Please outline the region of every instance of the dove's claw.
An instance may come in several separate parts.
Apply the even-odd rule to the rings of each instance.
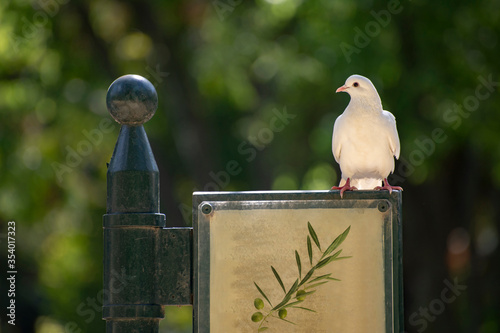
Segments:
[[[351,179],[347,178],[346,183],[342,186],[334,186],[330,189],[333,190],[340,190],[340,197],[343,198],[343,193],[346,191],[350,191],[357,190],[357,188],[353,186],[350,186],[350,180]]]
[[[373,189],[376,190],[388,190],[390,194],[391,194],[393,190],[398,190],[403,191],[402,187],[397,186],[393,186],[388,183],[387,178],[384,178],[383,182],[383,186],[378,186]]]

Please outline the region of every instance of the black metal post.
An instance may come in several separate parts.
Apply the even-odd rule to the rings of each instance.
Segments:
[[[158,101],[156,92],[153,86],[148,80],[136,75],[126,75],[113,82],[108,90],[107,99],[108,110],[116,121],[122,125],[112,158],[107,170],[107,213],[103,218],[104,238],[104,283],[105,297],[103,309],[103,319],[107,321],[106,332],[158,332],[159,322],[164,316],[163,306],[156,300],[157,260],[160,244],[160,233],[165,224],[165,215],[159,213],[159,172],[148,140],[142,124],[151,118],[155,113]]]

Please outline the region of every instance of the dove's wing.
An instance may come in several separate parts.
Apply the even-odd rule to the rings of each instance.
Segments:
[[[332,140],[332,151],[336,162],[340,164],[341,147],[340,132],[339,128],[341,127],[342,119],[343,114],[342,116],[341,114],[336,120],[334,124]]]
[[[383,111],[383,116],[385,121],[386,121],[388,140],[389,140],[389,144],[391,151],[391,152],[398,160],[400,153],[400,143],[396,125],[396,120],[393,114],[388,111]]]

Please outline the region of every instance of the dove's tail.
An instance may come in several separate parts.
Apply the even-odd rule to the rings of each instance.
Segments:
[[[382,179],[370,178],[362,178],[358,179],[351,179],[351,185],[355,187],[359,190],[372,190],[376,187],[382,185]],[[344,183],[345,185],[345,180],[343,179],[342,178],[340,185],[341,187]]]

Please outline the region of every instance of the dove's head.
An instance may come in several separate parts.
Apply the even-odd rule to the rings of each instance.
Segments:
[[[359,75],[352,75],[346,80],[345,84],[337,89],[336,92],[347,92],[351,96],[351,100],[356,98],[372,100],[377,101],[381,101],[377,91],[375,87],[369,79],[363,76]]]

